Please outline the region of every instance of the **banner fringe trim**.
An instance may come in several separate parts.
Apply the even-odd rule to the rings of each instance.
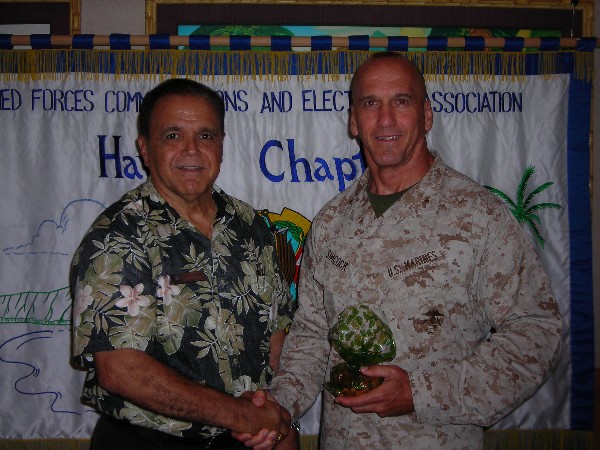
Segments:
[[[247,51],[136,50],[106,50],[47,49],[43,50],[0,50],[0,78],[4,81],[64,80],[71,78],[86,80],[102,81],[112,76],[118,79],[136,79],[152,77],[159,79],[187,76],[197,76],[202,80],[209,81],[220,75],[226,76],[228,81],[252,79],[284,80],[296,75],[302,78],[318,78],[335,81],[343,77],[349,78],[354,71],[369,55],[369,51],[321,51],[299,52]],[[537,67],[533,69],[534,74],[550,77],[557,73],[573,73],[576,78],[589,82],[593,79],[593,52],[580,52],[572,50],[552,52],[499,52],[443,51],[399,52],[415,63],[425,74],[426,79],[433,81],[448,77],[458,82],[471,78],[478,80],[492,80],[499,76],[503,80],[524,81],[527,74],[527,58],[533,54],[537,56]],[[573,53],[573,67],[562,67],[564,58],[558,56],[562,53]]]

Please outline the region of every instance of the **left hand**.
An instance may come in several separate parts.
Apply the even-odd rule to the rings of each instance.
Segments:
[[[270,431],[267,429],[261,429],[256,435],[252,435],[248,433],[238,433],[232,432],[232,436],[239,441],[243,443],[246,447],[250,447],[254,450],[269,450],[273,449],[278,442],[276,440],[278,436],[275,431]]]
[[[383,377],[384,381],[381,385],[366,393],[355,397],[347,397],[339,396],[335,398],[335,403],[351,409],[355,413],[375,413],[380,417],[389,417],[405,415],[414,411],[413,397],[408,374],[404,369],[394,365],[376,365],[361,368],[361,374],[376,377]]]
[[[250,447],[254,450],[270,450],[276,447],[276,450],[299,450],[299,434],[293,427],[285,438],[278,440],[275,432],[264,429],[257,434],[253,436],[249,434],[233,433],[232,434],[236,439],[243,443],[246,447]]]

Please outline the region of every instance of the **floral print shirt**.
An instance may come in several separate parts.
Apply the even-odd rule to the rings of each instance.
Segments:
[[[222,433],[223,429],[201,424],[194,424],[165,417],[141,408],[103,390],[95,377],[93,352],[123,348],[137,349],[147,353],[188,378],[219,390],[235,395],[267,385],[272,375],[269,365],[270,336],[290,324],[295,306],[277,262],[272,235],[265,223],[250,206],[215,188],[213,194],[218,209],[211,239],[207,238],[175,211],[157,192],[149,180],[125,195],[100,215],[91,227],[74,257],[71,284],[73,291],[73,361],[88,370],[82,398],[101,412],[135,424],[182,436],[199,437]]]

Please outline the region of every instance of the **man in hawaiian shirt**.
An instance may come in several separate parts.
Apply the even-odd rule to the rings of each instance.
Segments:
[[[102,413],[92,436],[92,450],[210,448],[244,448],[229,432],[253,432],[265,429],[281,438],[289,433],[289,414],[275,403],[268,403],[266,408],[256,408],[242,393],[267,385],[277,364],[287,325],[291,323],[294,306],[285,280],[279,269],[272,236],[265,223],[249,205],[224,193],[214,185],[222,162],[225,112],[222,98],[214,91],[192,80],[170,79],[146,94],[139,112],[137,145],[150,175],[148,180],[105,210],[94,222],[74,257],[71,281],[73,292],[73,361],[88,370],[82,398]]]

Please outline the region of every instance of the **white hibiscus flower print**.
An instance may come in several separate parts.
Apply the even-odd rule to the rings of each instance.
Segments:
[[[156,292],[156,296],[163,299],[164,304],[167,305],[171,304],[173,297],[178,295],[181,293],[181,289],[178,286],[170,284],[170,275],[164,276],[159,276],[158,281],[159,286]]]
[[[78,289],[76,296],[76,300],[74,306],[73,313],[73,317],[74,325],[76,326],[80,325],[81,321],[81,316],[83,312],[87,309],[87,306],[92,305],[93,299],[91,295],[92,291],[92,287],[86,284]]]
[[[115,305],[122,308],[127,307],[128,314],[134,317],[138,315],[140,311],[140,306],[149,306],[151,303],[150,299],[142,294],[143,290],[143,284],[140,283],[133,287],[126,285],[120,285],[119,290],[124,297],[116,301]]]

